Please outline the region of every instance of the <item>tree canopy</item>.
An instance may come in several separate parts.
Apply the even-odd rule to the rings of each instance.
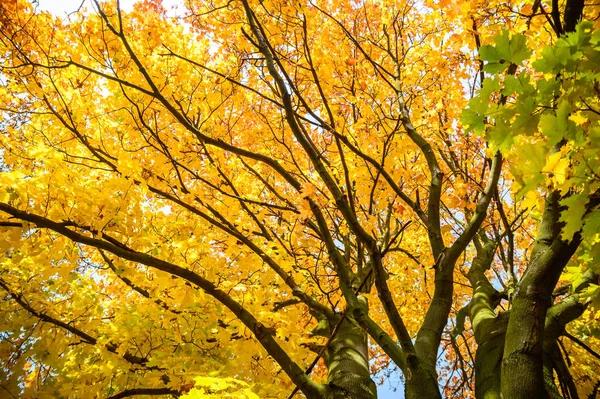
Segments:
[[[406,398],[474,397],[481,398],[592,398],[599,393],[600,339],[600,4],[578,0],[449,1],[445,0],[185,0],[175,10],[158,0],[142,0],[126,11],[115,1],[91,1],[65,17],[43,12],[26,0],[0,2],[0,394],[3,398],[122,398],[126,397],[239,398],[286,397],[375,399],[377,385],[398,374]]]

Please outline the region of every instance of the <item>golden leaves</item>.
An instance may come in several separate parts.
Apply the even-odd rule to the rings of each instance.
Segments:
[[[168,18],[158,2],[146,1],[118,18],[114,2],[100,4],[106,19],[94,13],[73,15],[62,23],[48,15],[34,15],[28,2],[6,3],[2,23],[22,31],[2,44],[0,98],[2,123],[0,173],[0,202],[46,217],[72,231],[175,264],[210,281],[275,332],[275,338],[296,362],[309,361],[308,345],[322,342],[306,334],[316,323],[307,306],[293,302],[303,293],[336,312],[344,307],[333,245],[358,277],[371,260],[356,235],[357,225],[373,236],[382,253],[390,288],[411,334],[419,329],[433,292],[434,271],[425,218],[417,214],[427,211],[432,178],[428,162],[409,136],[407,117],[438,158],[444,175],[440,214],[444,241],[452,244],[474,211],[489,171],[484,141],[465,132],[457,121],[472,86],[477,86],[474,32],[486,43],[498,26],[523,23],[497,3],[432,1],[406,4],[397,1],[329,2],[330,17],[311,6],[276,0],[262,2],[255,12],[275,55],[271,61],[256,49],[239,3],[186,2],[190,13],[182,20]],[[53,383],[81,395],[92,383],[98,396],[111,396],[115,387],[136,386],[146,380],[159,387],[168,375],[173,389],[186,388],[196,376],[196,387],[187,394],[199,397],[229,394],[252,397],[252,390],[278,395],[290,384],[245,327],[208,294],[178,277],[109,255],[106,259],[94,249],[35,226],[4,227],[0,236],[0,275],[37,307],[97,338],[97,346],[84,345],[56,326],[36,329],[21,308],[8,322],[11,338],[20,339],[21,326],[38,342],[30,357],[49,352],[46,364]],[[540,210],[542,199],[532,190],[523,201],[510,191],[542,175],[544,182],[560,189],[568,178],[569,164],[562,151],[547,158],[535,139],[525,141],[510,162],[521,167],[514,185],[507,173],[502,181],[511,219],[525,208]],[[455,304],[462,304],[471,296],[464,274],[467,261],[456,274]],[[392,331],[373,290],[370,314],[385,330]],[[38,365],[21,363],[18,377],[26,385],[40,375]],[[494,208],[484,226],[489,234],[503,231],[498,209]],[[578,126],[590,123],[585,112],[567,116]],[[125,354],[148,358],[144,364],[130,365]],[[54,391],[50,383],[32,388],[42,394]],[[520,236],[517,251],[525,251],[531,242]],[[281,107],[288,89],[292,111]],[[278,85],[269,68],[280,72],[284,83]],[[374,363],[374,373],[389,363],[382,360]],[[530,220],[521,228],[530,230],[535,223]],[[474,257],[474,249],[468,249],[465,259]],[[50,331],[54,341],[42,339]],[[332,184],[341,192],[332,196]]]

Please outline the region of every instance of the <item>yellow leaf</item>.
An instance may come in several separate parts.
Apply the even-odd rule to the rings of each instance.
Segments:
[[[577,112],[577,113],[570,115],[569,118],[571,120],[577,125],[581,125],[585,124],[588,120],[588,118],[584,116],[583,115],[581,112]]]

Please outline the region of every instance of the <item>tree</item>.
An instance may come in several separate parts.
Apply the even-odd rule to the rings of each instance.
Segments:
[[[140,1],[129,13],[110,0],[61,18],[40,11],[24,0],[0,4],[1,42],[0,282],[3,320],[0,330],[2,361],[1,388],[5,397],[122,397],[163,395],[195,397],[291,397],[298,390],[308,398],[376,398],[376,379],[398,368],[407,398],[472,397],[491,398],[594,397],[598,392],[599,327],[600,171],[600,39],[597,5],[578,0],[502,2],[392,1],[188,1],[176,17],[157,0]]]

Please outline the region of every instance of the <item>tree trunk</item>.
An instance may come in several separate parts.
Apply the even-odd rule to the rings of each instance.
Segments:
[[[475,366],[475,394],[478,399],[501,399],[501,382],[500,378],[502,355],[503,357],[505,335],[508,319],[508,313],[503,313],[496,318],[484,320],[479,327],[481,331],[478,337],[478,347],[476,351]]]
[[[491,267],[496,247],[496,243],[482,235],[483,245],[476,241],[477,255],[473,261],[467,276],[473,288],[473,297],[467,308],[476,341],[478,345],[475,360],[475,393],[477,398],[492,399],[501,399],[501,383],[500,376],[501,364],[504,348],[505,335],[509,316],[505,311],[497,315],[495,309],[500,299],[500,294],[490,283],[484,272]],[[462,324],[458,328],[462,331]]]
[[[564,243],[557,237],[552,244],[538,258],[533,260],[514,294],[506,336],[502,368],[502,392],[505,397],[519,399],[543,398],[546,394],[543,370],[543,349],[546,314],[550,304],[552,291],[555,286],[564,267],[575,251],[580,241],[579,237],[574,238],[570,243]]]
[[[560,196],[558,192],[554,192],[547,196],[543,214],[529,264],[513,295],[506,335],[501,374],[502,382],[502,393],[504,398],[517,399],[546,398],[546,393],[543,366],[543,348],[546,314],[551,302],[552,293],[565,266],[578,247],[582,237],[577,233],[570,242],[563,241],[560,236],[562,225],[559,221],[561,209],[559,204]]]
[[[328,384],[331,393],[330,398],[335,399],[349,398],[354,399],[377,399],[376,384],[371,380],[368,359],[368,345],[366,333],[350,319],[346,318],[340,326],[336,335],[329,345],[324,354],[324,358],[328,371]]]
[[[421,365],[412,368],[413,371],[405,373],[406,377],[405,390],[405,399],[441,399],[441,396],[435,372],[429,372],[422,366],[423,362],[420,362]]]
[[[511,317],[507,331],[502,369],[502,391],[505,397],[519,399],[544,398],[546,394],[545,390],[542,364],[543,332],[543,322],[546,314],[548,298],[544,295],[536,293],[521,295],[518,292],[512,304]]]

